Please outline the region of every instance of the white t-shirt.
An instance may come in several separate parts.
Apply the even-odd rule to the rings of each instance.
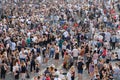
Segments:
[[[64,45],[62,45],[62,49],[66,49],[66,46]]]
[[[30,37],[31,33],[29,32],[28,31],[27,36]]]
[[[106,39],[109,43],[111,35],[109,32],[106,32],[105,35],[105,41]]]
[[[20,51],[19,56],[20,58],[24,58],[25,60],[26,56],[26,55],[21,52]],[[24,52],[25,52],[25,51],[24,50]]]
[[[103,40],[103,36],[99,35],[98,38],[99,40]]]
[[[69,71],[67,74],[67,80],[71,80],[71,73]]]
[[[54,78],[54,80],[62,80],[59,78]]]
[[[38,39],[37,38],[36,36],[32,38],[33,43],[34,42]]]
[[[41,56],[39,56],[35,59],[41,64],[42,63],[42,59]]]
[[[13,65],[13,72],[16,72],[16,70],[19,70],[19,66],[15,65],[14,67]]]
[[[104,17],[104,22],[107,22],[107,17]]]
[[[12,42],[11,50],[15,50],[16,46],[15,42]]]
[[[57,71],[53,74],[58,75],[60,75],[60,73],[61,72]]]
[[[73,51],[73,57],[77,57],[79,52],[78,49],[73,49],[72,53]]]
[[[69,35],[70,34],[66,31],[63,33],[64,37],[68,37]]]
[[[65,79],[65,76],[62,74],[60,74],[59,77],[61,79]]]

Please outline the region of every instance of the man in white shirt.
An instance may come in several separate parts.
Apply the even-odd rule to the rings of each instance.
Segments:
[[[111,34],[109,33],[111,32],[105,32],[105,39],[108,43],[110,40]]]
[[[42,59],[40,55],[38,53],[36,60],[37,61],[38,61],[40,65],[42,63]]]
[[[66,30],[63,34],[66,39],[69,35],[69,34]]]
[[[13,52],[16,48],[16,43],[15,42],[11,42],[12,46],[11,44],[10,48]]]
[[[73,59],[76,60],[78,59],[79,50],[75,47],[74,48],[72,51],[73,55]]]

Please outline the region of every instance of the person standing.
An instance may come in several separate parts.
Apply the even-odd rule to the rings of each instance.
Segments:
[[[49,57],[49,48],[47,48],[45,52],[45,63],[48,63]]]
[[[6,64],[3,59],[1,69],[1,79],[4,80],[5,80],[6,73],[7,69]]]
[[[19,66],[17,62],[17,60],[15,60],[15,62],[13,64],[13,72],[15,79],[16,80],[20,79],[19,78]]]
[[[107,54],[107,50],[105,46],[102,53],[102,58],[105,58]]]
[[[84,66],[83,59],[79,59],[77,64],[78,74],[78,80],[82,80],[83,68]]]
[[[52,43],[50,49],[50,53],[49,58],[53,58],[54,56],[55,50],[54,43]]]
[[[88,71],[89,74],[89,65],[92,61],[92,58],[89,52],[87,55],[86,66],[86,68]]]
[[[94,73],[94,62],[92,61],[89,65],[89,70],[90,78],[93,79]]]
[[[69,61],[68,63],[69,59],[69,56],[67,52],[64,57],[64,60],[63,67],[67,70],[69,66],[68,65]]]
[[[56,65],[58,65],[59,57],[59,47],[56,47],[55,52],[55,61]]]
[[[113,51],[115,49],[115,45],[117,41],[117,39],[115,35],[113,35],[113,37],[112,35],[110,39],[112,39],[110,41],[112,49]]]
[[[22,80],[26,80],[26,76],[25,78],[26,74],[26,70],[27,71],[26,67],[25,62],[21,62],[21,70]]]
[[[96,64],[98,63],[98,59],[99,55],[96,51],[96,49],[93,54],[93,58],[92,59],[95,65]]]
[[[73,80],[71,78],[72,76],[70,70],[69,70],[67,74],[67,80]]]
[[[84,46],[81,46],[80,56],[82,56],[83,57],[85,53],[85,51]]]
[[[75,80],[75,67],[73,65],[70,69],[71,73],[71,80]]]
[[[33,52],[32,55],[32,56],[30,64],[30,69],[31,73],[34,67],[34,72],[35,70],[36,61],[35,63],[36,56]]]
[[[78,58],[79,50],[78,51],[77,47],[74,47],[73,51],[72,49],[73,57],[75,64],[76,64]]]

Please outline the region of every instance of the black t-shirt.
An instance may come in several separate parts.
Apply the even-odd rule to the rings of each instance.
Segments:
[[[89,63],[93,60],[92,59],[91,57],[87,57],[87,63]]]
[[[15,79],[19,79],[19,71],[16,71],[17,74],[15,75]]]
[[[84,63],[82,62],[78,62],[78,67],[77,65],[78,69],[79,70],[83,70],[83,67]]]
[[[4,74],[6,73],[5,66],[3,64],[1,67],[1,73]]]
[[[25,73],[26,71],[26,66],[21,66],[21,73]]]

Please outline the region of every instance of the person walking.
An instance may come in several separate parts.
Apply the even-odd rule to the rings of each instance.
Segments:
[[[89,70],[90,78],[93,79],[94,73],[94,62],[92,61],[89,66]]]
[[[1,71],[1,79],[4,80],[5,80],[7,69],[7,67],[5,66],[7,66],[5,62],[4,63],[4,59],[2,62]]]
[[[72,49],[73,59],[76,66],[78,58],[79,53],[79,49],[78,51],[77,47],[74,47],[73,51]]]
[[[78,80],[82,80],[83,69],[84,67],[83,58],[79,59],[78,60],[77,66],[78,72]]]
[[[71,73],[71,80],[75,80],[75,67],[73,65],[70,69]]]
[[[59,47],[56,46],[55,49],[55,64],[58,65],[59,57]]]
[[[54,43],[52,43],[50,49],[50,53],[49,58],[53,58],[54,57],[55,49]]]
[[[18,63],[16,62],[19,60],[15,60],[15,62],[13,64],[13,75],[14,73],[15,80],[19,80],[19,73],[20,71],[19,70],[20,68]]]
[[[116,46],[117,39],[115,35],[113,35],[113,37],[112,35],[110,39],[112,39],[110,41],[112,49],[113,51],[115,48],[115,44]]]
[[[33,52],[30,64],[30,69],[31,73],[34,67],[34,72],[35,70],[36,61],[35,63],[36,56]]]

